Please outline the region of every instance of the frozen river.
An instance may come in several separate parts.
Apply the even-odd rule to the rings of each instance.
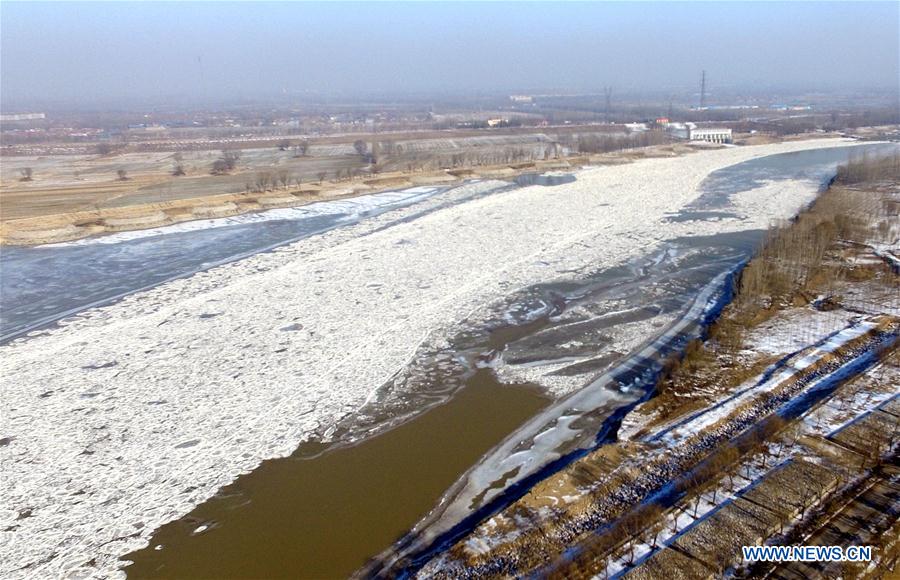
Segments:
[[[417,203],[448,188],[444,187],[416,187],[397,191],[366,195],[339,201],[319,202],[295,208],[273,210],[230,218],[203,220],[148,230],[115,234],[41,247],[5,247],[0,256],[0,344],[89,307],[109,302],[130,293],[332,229]],[[717,212],[725,205],[729,194],[754,188],[769,180],[805,179],[823,182],[833,174],[836,165],[847,158],[847,150],[838,148],[789,153],[757,159],[716,171],[703,183],[705,194],[673,220],[728,216]],[[877,144],[865,147],[871,151],[891,149],[892,145]],[[520,182],[526,185],[536,181],[524,175]],[[556,185],[570,181],[556,178],[547,184]]]
[[[13,485],[4,491],[2,520],[15,522],[15,552],[2,551],[0,573],[21,570],[53,575],[80,567],[116,570],[119,557],[146,544],[153,530],[186,514],[265,459],[289,456],[301,443],[338,441],[348,420],[367,420],[387,408],[397,415],[420,409],[414,370],[422,353],[438,353],[438,367],[449,368],[458,338],[491,324],[509,296],[552,282],[545,304],[561,293],[578,302],[577,284],[598,280],[603,312],[588,304],[579,315],[610,337],[602,345],[621,358],[670,326],[698,288],[745,257],[752,244],[721,246],[722,236],[763,229],[772,218],[787,218],[808,202],[848,153],[845,144],[824,141],[704,152],[673,159],[650,159],[623,166],[586,169],[552,187],[510,187],[506,182],[480,182],[449,189],[417,189],[343,201],[344,209],[308,206],[221,221],[185,223],[170,229],[119,234],[49,247],[3,250],[4,335],[10,337],[98,303],[65,323],[3,346],[4,417],[2,458]],[[559,399],[580,388],[566,366],[597,358],[584,350],[548,362],[539,355],[543,344],[523,338],[497,372],[510,379],[534,382]],[[640,286],[667,267],[678,280],[679,265],[703,258],[705,240],[711,240],[708,264],[678,284]],[[626,264],[638,264],[622,281],[639,292],[618,292],[612,272]],[[539,439],[550,414],[527,437]],[[552,350],[553,327],[539,336]],[[492,480],[488,469],[473,480],[476,485]],[[639,299],[635,313],[615,318]]]

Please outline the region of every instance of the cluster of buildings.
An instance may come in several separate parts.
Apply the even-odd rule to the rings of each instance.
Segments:
[[[706,127],[700,128],[693,122],[679,123],[671,122],[665,117],[659,117],[652,124],[657,128],[662,129],[674,137],[686,140],[720,144],[733,143],[732,128],[714,128]],[[650,130],[649,123],[627,123],[623,126],[630,132],[641,132]]]

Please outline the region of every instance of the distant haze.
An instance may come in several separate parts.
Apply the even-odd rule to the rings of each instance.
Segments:
[[[711,87],[896,88],[900,77],[899,3],[656,3],[492,4],[196,3],[20,3],[3,1],[0,5],[2,20],[2,61],[0,93],[5,108],[33,103],[164,102],[168,99],[220,101],[305,93],[354,97],[369,94],[453,93],[544,90],[592,91],[608,84],[623,89],[658,89],[697,86],[701,69],[707,69]]]

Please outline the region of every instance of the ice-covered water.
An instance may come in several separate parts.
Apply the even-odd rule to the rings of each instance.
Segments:
[[[833,148],[795,151],[757,158],[714,171],[701,184],[702,194],[692,203],[687,206],[688,211],[705,211],[726,208],[734,195],[761,187],[770,182],[788,180],[805,180],[824,184],[834,176],[837,166],[847,161],[850,154],[846,148]],[[900,151],[900,143],[874,143],[854,148],[853,155],[869,154],[874,155],[881,155]]]
[[[421,201],[446,188],[423,186],[356,197],[349,199],[319,202],[298,207],[277,209],[225,218],[192,221],[157,228],[119,233],[38,247],[6,247],[0,253],[0,342],[5,342],[30,330],[50,323],[88,307],[110,301],[140,289],[149,287],[249,255]]]

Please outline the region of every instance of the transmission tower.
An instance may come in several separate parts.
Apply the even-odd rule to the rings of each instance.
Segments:
[[[604,87],[605,105],[605,122],[609,123],[610,121],[611,103],[612,87]]]
[[[701,76],[700,93],[700,110],[704,110],[706,106],[706,72],[704,69]]]

